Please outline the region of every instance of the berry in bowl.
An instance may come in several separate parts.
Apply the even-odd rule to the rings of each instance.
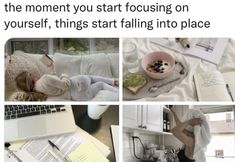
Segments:
[[[145,73],[150,77],[154,79],[163,79],[167,77],[172,74],[175,66],[175,61],[173,57],[169,54],[165,52],[153,52],[144,56],[141,62],[141,65]]]

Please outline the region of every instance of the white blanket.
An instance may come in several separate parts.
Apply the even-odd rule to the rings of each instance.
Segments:
[[[193,127],[191,126],[187,128],[190,131],[194,132],[195,140],[194,154],[194,158],[196,161],[197,162],[206,162],[205,152],[206,150],[207,145],[210,143],[211,136],[209,126],[205,116],[200,110],[189,109],[187,113],[183,116],[183,121],[185,121],[189,120],[193,118],[201,118],[202,120],[202,124]]]
[[[138,55],[140,60],[144,55],[145,55],[151,52],[156,51],[164,51],[169,53],[173,56],[178,60],[185,63],[189,69],[189,72],[185,79],[178,85],[169,92],[158,96],[155,98],[151,98],[147,97],[140,100],[151,101],[187,101],[197,101],[195,86],[193,80],[193,75],[197,72],[207,71],[218,70],[223,73],[224,72],[235,71],[235,41],[231,39],[230,39],[223,55],[221,59],[219,64],[217,65],[210,63],[199,58],[193,57],[189,55],[179,53],[163,47],[156,44],[151,43],[149,39],[128,39],[128,41],[130,41],[136,44],[138,48]],[[127,41],[127,39],[123,41],[123,42]]]

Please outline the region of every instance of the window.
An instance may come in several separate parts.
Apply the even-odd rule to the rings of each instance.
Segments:
[[[51,40],[46,38],[40,39],[34,38],[36,39],[27,39],[21,38],[23,39],[10,39],[6,44],[5,49],[6,53],[11,54],[15,52],[13,51],[19,50],[24,51],[26,53],[30,53],[45,54],[49,54],[51,52],[50,49],[51,44]]]
[[[5,47],[6,53],[11,54],[15,52],[13,51],[19,50],[23,51],[26,53],[48,54],[52,54],[56,52],[60,52],[73,55],[93,54],[94,53],[118,53],[119,51],[119,39],[117,38],[41,38],[43,39],[35,38],[36,39],[28,38],[23,38],[21,39],[12,39],[7,42]]]
[[[84,38],[80,39],[74,38],[55,38],[57,39],[53,39],[53,48],[54,52],[65,52],[71,54],[85,54],[89,53],[89,39]]]
[[[206,114],[207,118],[209,122],[211,134],[212,134],[212,138],[210,144],[208,145],[206,153],[207,157],[207,161],[211,162],[220,161],[220,162],[235,161],[235,139],[234,118],[234,110],[230,110],[230,111],[211,113]]]

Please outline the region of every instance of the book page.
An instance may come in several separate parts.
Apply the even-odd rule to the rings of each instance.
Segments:
[[[51,137],[49,138],[44,138],[36,140],[31,140],[25,143],[17,153],[18,157],[23,160],[26,161],[37,162],[41,161],[46,162],[57,162],[58,160],[50,154],[48,150],[52,148],[51,147],[48,142],[48,139],[49,139],[58,146],[62,154],[65,156],[67,155],[74,150],[79,147],[79,145],[85,141],[85,138],[80,135],[75,133],[76,134],[70,134],[59,136]]]
[[[207,72],[195,74],[194,77],[196,89],[199,101],[231,101],[231,99],[228,93],[226,86],[226,84],[221,73],[218,71],[214,71],[212,72]]]
[[[68,156],[71,161],[72,162],[109,162],[109,160],[96,148],[94,144],[89,141],[85,141],[85,142],[81,144],[78,148],[71,152]]]
[[[45,138],[34,140],[30,140],[26,142],[20,143],[20,150],[17,143],[17,147],[18,149],[16,152],[17,156],[21,159],[25,161],[36,162],[42,161],[45,162],[57,162],[58,160],[53,157],[49,152],[48,150],[51,149],[50,144],[49,146],[48,139],[49,139],[59,147],[61,151],[64,156],[68,155],[73,151],[77,149],[80,145],[86,141],[91,141],[89,142],[93,143],[97,150],[98,151],[105,157],[107,157],[110,153],[109,147],[108,147],[98,140],[80,128],[78,127],[76,132],[72,134],[68,134],[59,136],[56,136]]]
[[[88,133],[79,127],[78,126],[76,134],[77,133],[78,133],[82,135],[85,139],[91,141],[97,148],[102,154],[103,152],[103,155],[107,157],[111,152],[108,146],[107,146],[103,143],[97,139],[93,136]]]
[[[224,81],[225,79],[226,85],[227,83],[229,87],[229,91],[231,92],[231,97],[233,100],[234,102],[235,96],[235,72],[225,72],[227,73],[223,73]]]

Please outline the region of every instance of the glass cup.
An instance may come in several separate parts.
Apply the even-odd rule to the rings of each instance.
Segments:
[[[131,42],[127,42],[123,44],[123,63],[127,71],[131,73],[137,73],[139,70],[139,63],[138,58],[137,49],[135,44]]]

